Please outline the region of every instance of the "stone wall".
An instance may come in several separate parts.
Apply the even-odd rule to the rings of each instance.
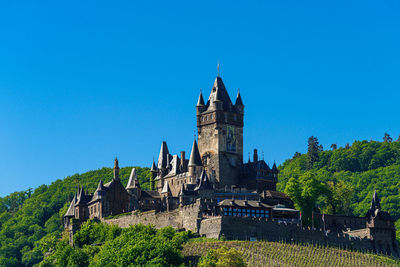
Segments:
[[[114,224],[120,227],[125,228],[136,224],[153,225],[157,228],[160,228],[170,226],[174,228],[179,229],[190,230],[197,233],[199,223],[200,203],[199,201],[179,208],[172,211],[166,212],[162,212],[156,213],[155,211],[151,211],[140,213],[135,213],[115,218],[102,220],[109,224]]]
[[[223,237],[232,240],[252,240],[280,241],[309,243],[334,246],[378,252],[399,254],[392,248],[377,248],[371,240],[365,237],[364,238],[353,236],[347,234],[329,233],[326,236],[322,229],[313,230],[309,228],[303,228],[297,224],[292,224],[278,223],[277,221],[254,218],[232,217],[226,217],[215,217],[202,220],[199,229],[199,235],[211,238],[219,238]]]

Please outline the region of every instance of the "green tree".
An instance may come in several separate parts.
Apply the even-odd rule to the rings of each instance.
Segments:
[[[387,143],[391,143],[392,141],[392,140],[391,136],[387,133],[385,133],[383,139],[384,142]]]
[[[291,178],[286,185],[285,189],[285,193],[294,201],[296,208],[301,209],[303,222],[307,225],[311,225],[311,218],[312,212],[316,205],[318,198],[325,194],[327,190],[326,186],[320,181],[313,171],[307,171],[296,180],[295,178]]]
[[[351,211],[350,208],[351,204],[351,200],[354,194],[354,190],[351,184],[342,180],[337,183],[330,181],[327,182],[327,190],[325,190],[325,194],[324,199],[325,197],[326,206],[323,212],[330,214],[336,214],[349,215]]]
[[[247,265],[243,257],[242,253],[234,248],[229,249],[223,245],[221,248],[209,250],[206,255],[200,258],[198,266],[201,267],[243,267],[247,266]]]
[[[312,136],[308,138],[308,143],[307,162],[307,169],[309,170],[313,168],[315,162],[318,161],[319,156],[319,152],[322,150],[322,146],[320,146],[317,137]]]

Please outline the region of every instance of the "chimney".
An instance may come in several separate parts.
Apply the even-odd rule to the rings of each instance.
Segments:
[[[185,160],[185,151],[181,151],[181,161],[180,165],[182,166],[180,166],[181,170],[184,170]]]
[[[253,161],[254,163],[258,161],[258,158],[257,149],[254,149]]]

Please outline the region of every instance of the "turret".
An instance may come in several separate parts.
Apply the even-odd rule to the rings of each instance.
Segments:
[[[196,178],[196,174],[198,170],[202,167],[202,163],[198,147],[196,140],[193,141],[192,149],[189,161],[188,167],[189,175],[191,178],[191,183],[194,183]]]
[[[235,108],[239,113],[243,114],[244,110],[244,107],[242,99],[239,90],[238,92],[235,103]]]
[[[117,157],[116,157],[114,161],[113,179],[115,180],[119,180],[119,165]]]
[[[152,162],[151,171],[150,169],[151,173],[150,184],[151,190],[155,190],[155,181],[154,181],[157,175],[158,170],[155,164],[154,159],[153,160],[153,164]]]
[[[139,181],[136,173],[136,169],[134,168],[132,168],[130,176],[127,184],[126,189],[131,195],[136,195],[139,200],[141,192]]]
[[[159,173],[161,177],[165,176],[167,172],[167,168],[169,164],[169,153],[167,145],[168,144],[164,141],[163,140],[161,147],[159,156],[158,161],[157,167],[159,171]]]
[[[201,90],[200,93],[196,107],[197,114],[199,114],[204,111],[205,111],[206,108],[203,97]]]

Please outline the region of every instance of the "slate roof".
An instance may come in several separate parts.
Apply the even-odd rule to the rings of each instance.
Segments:
[[[139,182],[138,179],[136,172],[136,169],[134,168],[132,168],[130,176],[127,184],[126,189],[139,188],[140,188]]]
[[[208,178],[208,177],[205,170],[203,168],[203,170],[200,177],[199,182],[195,190],[212,190],[214,189],[213,186]]]
[[[200,92],[199,98],[197,104],[197,106],[204,106],[205,104],[202,93]]]
[[[196,140],[193,141],[192,149],[190,157],[188,166],[202,166],[202,163],[198,147]]]
[[[231,111],[232,107],[232,103],[228,93],[222,80],[219,76],[216,78],[212,89],[206,106],[210,106],[211,103],[215,101],[222,101],[223,103],[223,109],[226,111]]]
[[[266,208],[273,208],[273,207],[264,203],[258,201],[252,200],[235,200],[225,199],[218,203],[218,206],[231,206],[244,207],[261,208],[259,207]]]
[[[75,208],[74,210],[76,199],[76,195],[74,195],[73,200],[72,200],[68,209],[64,216],[65,217],[74,217],[75,213],[74,212]]]
[[[266,192],[266,197],[273,198],[277,198],[290,199],[285,193],[276,191],[268,190],[264,191]]]
[[[235,106],[241,105],[242,107],[243,105],[242,99],[240,93],[241,92],[238,92],[237,97],[235,102]]]
[[[160,197],[160,195],[158,191],[152,190],[144,190],[146,191],[141,191],[141,197],[144,198],[150,198],[159,199]]]
[[[171,193],[170,188],[167,180],[164,184],[163,188],[161,192],[162,193]]]
[[[169,163],[168,161],[168,157],[169,153],[167,145],[165,141],[163,141],[161,147],[157,165],[158,169],[165,168],[166,168]]]

